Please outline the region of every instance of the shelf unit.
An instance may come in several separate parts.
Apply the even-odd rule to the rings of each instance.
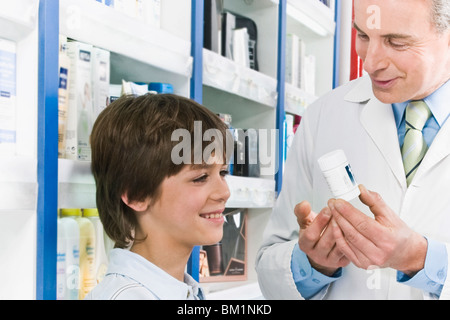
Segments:
[[[111,51],[111,83],[119,85],[122,79],[147,82],[155,81],[172,83],[177,94],[195,99],[215,112],[231,113],[234,128],[282,129],[284,112],[301,115],[305,109],[316,97],[284,83],[284,64],[286,31],[297,30],[308,37],[311,52],[324,62],[318,70],[317,95],[332,89],[334,14],[316,0],[224,0],[225,8],[253,19],[258,25],[260,72],[240,67],[233,62],[203,48],[203,0],[162,0],[161,29],[155,29],[92,0],[21,0],[7,5],[0,1],[0,36],[17,42],[18,75],[17,80],[18,101],[17,156],[0,158],[0,189],[6,197],[0,206],[0,214],[6,223],[0,226],[0,239],[17,242],[20,252],[7,259],[17,259],[17,263],[1,264],[0,274],[5,276],[1,279],[8,289],[8,297],[0,288],[0,298],[56,299],[56,257],[57,209],[61,207],[95,207],[95,184],[90,172],[90,164],[57,158],[58,38],[59,34]],[[254,261],[271,208],[282,183],[283,159],[278,155],[278,171],[260,178],[227,177],[231,193],[227,207],[249,207],[248,226],[248,279],[245,283],[207,284],[207,290],[219,298],[221,290],[241,285],[253,285],[256,281]],[[15,292],[8,276],[18,271],[20,278],[24,285]],[[198,269],[198,260],[195,249],[187,269],[195,276]],[[0,247],[0,257],[11,253],[12,249]],[[307,21],[297,22],[302,15],[314,18]],[[317,24],[326,30],[325,34],[317,34]]]
[[[14,42],[16,47],[16,144],[14,156],[0,156],[0,217],[1,221],[0,226],[0,277],[1,287],[8,290],[0,290],[0,299],[28,299],[33,298],[37,259],[36,249],[37,219],[36,211],[38,188],[37,128],[38,56],[38,0],[25,0],[10,6],[6,1],[0,1],[0,37]]]

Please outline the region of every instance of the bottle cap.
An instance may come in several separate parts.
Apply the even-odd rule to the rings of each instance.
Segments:
[[[98,209],[96,208],[87,208],[83,209],[83,216],[86,217],[97,217],[99,216]]]
[[[335,168],[347,162],[347,159],[345,154],[343,150],[338,149],[338,150],[333,151],[324,155],[320,158],[318,160],[319,165],[321,170],[324,171],[330,170]]]
[[[82,215],[81,209],[77,208],[62,208],[61,210],[60,208],[60,213],[61,217],[64,217],[77,216],[77,217]]]

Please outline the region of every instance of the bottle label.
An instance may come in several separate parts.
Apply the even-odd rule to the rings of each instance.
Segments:
[[[329,187],[333,195],[337,198],[353,190],[357,185],[354,175],[349,164],[348,165],[335,168],[335,169],[324,172],[325,177]]]

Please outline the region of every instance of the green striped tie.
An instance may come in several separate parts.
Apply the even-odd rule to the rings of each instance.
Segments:
[[[431,112],[424,101],[420,100],[421,101],[414,101],[409,104],[406,109],[406,113],[405,117],[406,121],[406,129],[404,141],[401,152],[402,152],[403,161],[406,177],[408,187],[409,186],[428,149],[428,147],[423,137],[422,131],[425,124],[431,116]]]

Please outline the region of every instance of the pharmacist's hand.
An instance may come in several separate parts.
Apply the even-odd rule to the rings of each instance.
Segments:
[[[358,267],[367,269],[372,266],[383,267],[390,267],[411,276],[423,268],[427,249],[427,242],[425,238],[408,227],[383,200],[379,194],[367,190],[364,186],[360,186],[360,199],[362,203],[368,206],[375,219],[366,215],[344,200],[330,200],[328,204],[331,209],[333,218],[331,224],[338,248]]]
[[[299,238],[299,247],[307,256],[312,267],[318,271],[328,276],[334,275],[338,268],[343,267],[349,264],[350,260],[346,258],[342,252],[337,248],[332,228],[328,228],[330,222],[332,219],[330,208],[326,207],[318,214],[311,210],[311,206],[306,200],[296,205],[294,212],[297,218],[297,221],[300,227]]]

